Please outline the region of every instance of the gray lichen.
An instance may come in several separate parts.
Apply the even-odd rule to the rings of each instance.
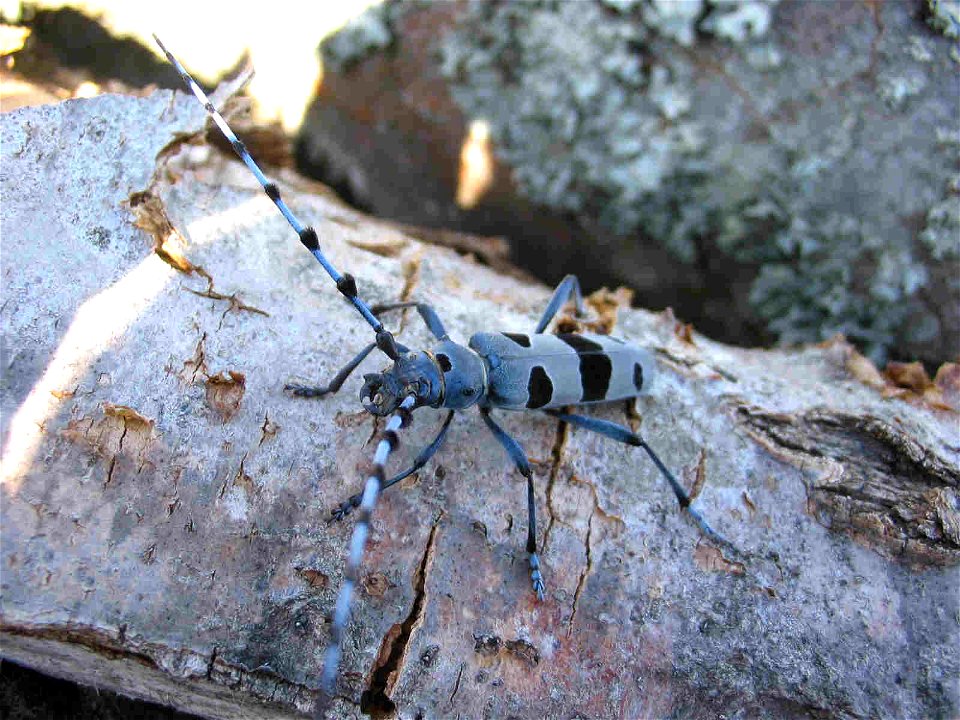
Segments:
[[[391,3],[378,4],[350,20],[340,31],[326,39],[322,46],[324,64],[333,69],[340,70],[373,52],[389,47],[394,38],[393,19],[401,9],[398,5]]]
[[[661,35],[672,39],[684,46],[689,46],[693,44],[695,36],[697,19],[703,12],[704,4],[702,0],[689,0],[685,2],[673,2],[669,0],[654,0],[641,5],[641,14],[644,24],[657,30]]]
[[[827,32],[841,33],[837,52],[818,51],[821,40],[795,36],[804,20],[778,29],[778,11],[812,12],[811,5],[746,0],[596,0],[592,2],[461,4],[455,29],[437,38],[438,59],[454,99],[468,118],[487,121],[498,157],[510,167],[520,191],[535,202],[632,242],[654,242],[669,250],[680,262],[693,264],[716,252],[743,263],[754,279],[748,294],[751,311],[784,342],[809,342],[843,331],[880,362],[892,352],[944,359],[957,341],[960,289],[929,263],[958,261],[957,152],[944,138],[957,136],[955,65],[945,58],[946,39],[931,34],[901,3],[874,8],[842,6],[848,16],[826,18]],[[390,30],[401,13],[429,5],[388,3],[373,9],[324,49],[328,61],[343,63],[391,42]],[[931,21],[946,35],[956,27],[955,1],[930,0]],[[630,283],[631,268],[622,268],[622,281]]]
[[[931,14],[929,22],[932,28],[951,38],[960,38],[960,0],[927,0],[927,4]]]
[[[617,233],[631,233],[644,219],[643,202],[683,169],[684,158],[701,150],[702,140],[696,126],[683,119],[690,107],[689,83],[677,78],[666,65],[644,70],[642,48],[650,31],[630,16],[611,16],[597,3],[561,3],[532,12],[526,4],[470,5],[470,18],[443,43],[443,71],[452,79],[455,99],[471,117],[481,117],[490,122],[500,155],[512,168],[522,190],[535,201],[559,210],[596,216]],[[642,5],[643,17],[655,15],[670,37],[685,38],[701,3],[662,3]],[[470,39],[479,30],[484,37]],[[693,5],[696,13],[684,14]]]
[[[956,172],[949,182],[943,200],[932,205],[927,214],[925,227],[918,236],[926,247],[934,260],[956,263],[960,256],[960,172]],[[936,134],[940,146],[956,156],[958,166],[960,166],[960,133],[955,129],[939,128]],[[960,276],[955,281],[960,285]]]
[[[717,37],[741,43],[749,39],[763,38],[769,29],[772,21],[772,10],[779,0],[712,0],[713,12],[705,18],[701,26],[702,30]]]
[[[924,345],[943,328],[919,297],[929,278],[922,252],[900,227],[890,227],[891,213],[904,216],[917,211],[909,203],[926,196],[927,227],[920,238],[935,259],[956,258],[955,196],[931,203],[929,185],[945,167],[940,159],[924,170],[890,179],[890,184],[918,182],[902,208],[883,207],[888,216],[862,216],[852,209],[878,179],[855,174],[874,161],[865,156],[863,112],[878,112],[864,103],[822,111],[815,98],[820,89],[770,36],[776,4],[756,2],[615,3],[616,14],[606,10],[611,3],[585,3],[472,5],[459,30],[443,42],[443,70],[453,83],[454,97],[468,115],[489,121],[500,157],[510,165],[524,194],[556,210],[597,218],[609,231],[626,236],[640,232],[667,247],[682,261],[693,262],[706,246],[760,267],[748,298],[755,312],[781,340],[788,343],[819,340],[839,331],[858,341],[878,361],[903,342]],[[742,142],[743,122],[755,119],[728,96],[698,95],[704,68],[664,45],[664,38],[689,47],[704,35],[749,46],[722,71],[739,74],[730,82],[755,95],[756,109],[797,98],[811,110],[788,123],[768,122],[762,141]],[[930,92],[928,53],[917,54],[917,41],[883,49],[891,60],[877,67],[876,93],[887,108],[909,116]],[[850,73],[841,57],[816,69],[828,77]],[[900,149],[877,145],[876,154],[896,155]]]
[[[920,308],[914,307],[917,291],[926,285],[928,274],[925,266],[913,258],[907,249],[885,248],[855,217],[832,215],[815,228],[799,219],[777,234],[752,288],[750,298],[770,327],[785,343],[798,343],[843,333],[875,356],[896,343],[898,328]],[[913,342],[930,341],[940,329],[933,315],[928,321],[909,328]]]
[[[933,258],[937,260],[955,260],[958,255],[958,247],[960,235],[960,195],[954,190],[954,194],[932,207],[927,216],[927,223],[925,229],[920,233],[920,238],[928,247]],[[960,185],[960,176],[954,181],[954,186]]]

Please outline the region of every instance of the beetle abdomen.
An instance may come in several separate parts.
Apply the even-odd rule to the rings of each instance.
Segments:
[[[588,334],[530,335],[507,333],[477,333],[470,338],[469,346],[487,362],[488,378],[487,398],[492,405],[507,409],[534,409],[610,401],[636,396],[646,390],[652,380],[655,364],[649,352],[614,337]]]

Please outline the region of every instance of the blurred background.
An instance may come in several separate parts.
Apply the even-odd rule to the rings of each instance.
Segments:
[[[451,245],[497,267],[509,265],[552,285],[570,271],[579,275],[586,290],[623,285],[633,290],[635,304],[657,310],[670,306],[678,317],[714,339],[740,345],[790,345],[824,341],[841,332],[875,362],[920,360],[930,371],[960,355],[960,0],[589,0],[550,2],[319,2],[227,3],[112,1],[77,3],[23,3],[1,0],[0,5],[0,111],[111,92],[145,94],[182,85],[150,38],[155,31],[207,89],[252,63],[257,74],[247,88],[253,112],[233,122],[258,159],[269,165],[291,165],[332,187],[348,202],[373,215],[394,220],[416,238]],[[33,691],[29,672],[2,665],[4,717],[152,717],[161,710],[144,706],[115,715],[74,702],[83,712],[45,705],[56,692]]]

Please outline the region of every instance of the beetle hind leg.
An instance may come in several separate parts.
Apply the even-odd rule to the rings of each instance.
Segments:
[[[554,292],[542,317],[534,330],[534,334],[542,334],[558,312],[571,297],[573,297],[577,316],[582,316],[584,312],[584,306],[579,281],[575,275],[571,274],[565,277],[558,285]]]
[[[664,464],[659,457],[640,435],[619,424],[606,420],[552,410],[545,410],[546,413],[561,420],[605,436],[628,445],[643,448],[661,474],[668,482],[682,510],[696,523],[702,534],[717,544],[727,548],[738,554],[742,554],[734,545],[721,534],[712,528],[700,512],[691,506],[691,499],[689,495],[673,474]]]

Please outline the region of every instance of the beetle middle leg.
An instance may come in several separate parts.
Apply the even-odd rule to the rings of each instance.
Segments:
[[[527,482],[528,532],[526,549],[529,554],[530,572],[533,587],[540,601],[544,600],[544,594],[545,586],[540,568],[540,563],[536,543],[536,510],[532,471],[527,457],[519,443],[497,424],[490,416],[490,409],[486,407],[480,407],[481,416],[488,427],[507,452],[521,474],[525,477]]]

